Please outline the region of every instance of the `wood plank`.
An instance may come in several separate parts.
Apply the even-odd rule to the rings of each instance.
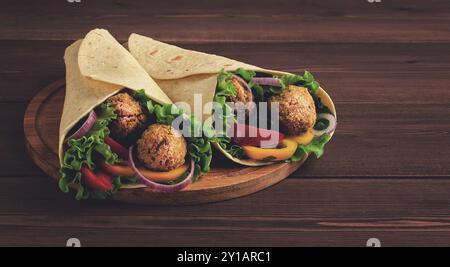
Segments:
[[[267,45],[254,43],[238,44],[199,44],[183,45],[184,47],[212,53],[216,53],[264,67],[300,73],[305,69],[311,70],[331,95],[336,104],[357,103],[392,103],[396,104],[431,103],[449,104],[450,98],[450,92],[447,88],[450,81],[450,45],[446,44],[320,44],[280,43],[267,50]],[[4,102],[15,101],[28,101],[42,88],[54,81],[64,76],[65,71],[62,57],[65,47],[70,43],[66,41],[0,41],[0,50],[4,52],[3,59],[0,63],[0,87],[5,89],[0,91],[0,101]]]
[[[4,175],[16,176],[25,175],[43,175],[43,173],[32,161],[26,152],[24,140],[23,121],[26,105],[26,103],[2,103],[0,107],[1,112],[0,116],[0,120],[3,120],[5,127],[0,127],[0,137],[2,141],[0,144],[0,151],[5,152],[0,154],[0,179],[2,179]]]
[[[443,225],[424,224],[415,226],[427,228],[439,227],[446,232],[450,213],[449,207],[450,197],[449,189],[450,179],[397,179],[378,177],[360,179],[346,178],[317,178],[288,179],[270,188],[245,197],[222,202],[199,205],[177,206],[149,206],[131,205],[109,201],[76,201],[72,195],[59,192],[56,182],[44,176],[36,177],[6,177],[2,181],[6,185],[0,188],[0,216],[9,216],[16,215],[24,218],[23,223],[28,224],[26,216],[50,216],[65,221],[71,219],[75,221],[67,224],[86,223],[93,227],[100,227],[102,221],[107,220],[104,227],[108,228],[115,224],[124,226],[126,220],[118,217],[130,218],[130,223],[143,229],[167,224],[163,220],[170,220],[172,226],[176,226],[176,219],[181,221],[188,220],[182,218],[199,219],[193,225],[212,228],[234,222],[235,226],[251,227],[250,223],[237,223],[241,217],[246,220],[259,220],[261,225],[279,220],[287,223],[291,220],[305,221],[297,227],[311,227],[311,222],[323,222],[314,227],[346,227],[353,222],[365,223],[355,227],[363,229],[370,228],[370,223],[379,222],[377,226],[388,226],[387,221],[403,221],[412,220],[436,222],[440,220]],[[64,224],[54,219],[40,222],[41,225],[50,224]],[[411,223],[405,223],[403,229],[415,228]],[[154,219],[154,222],[140,222]],[[19,190],[23,194],[16,194]]]
[[[18,1],[7,0],[2,4],[0,30],[2,40],[72,40],[80,38],[89,30],[96,27],[108,27],[119,39],[124,40],[132,32],[142,33],[166,41],[197,42],[277,42],[281,41],[310,42],[361,42],[365,43],[382,42],[450,42],[450,6],[447,0],[436,0],[431,4],[427,1],[416,0],[412,1],[390,0],[375,5],[364,0],[344,1],[291,1],[285,0],[276,2],[256,0],[237,3],[225,0],[215,1],[201,1],[194,4],[180,0],[163,1],[152,4],[150,9],[147,1],[83,1],[79,3],[69,3],[65,1],[56,1],[43,5],[37,1]]]
[[[53,229],[44,227],[35,226],[31,227],[6,227],[0,228],[0,234],[3,238],[0,242],[1,246],[41,246],[62,247],[66,246],[66,242],[69,238],[76,237],[80,239],[82,246],[115,247],[119,246],[146,247],[188,247],[192,246],[205,247],[234,247],[238,246],[249,247],[284,247],[288,246],[315,247],[326,246],[347,247],[365,247],[368,239],[375,237],[381,240],[381,245],[387,247],[400,246],[416,247],[433,246],[448,247],[450,243],[450,233],[437,231],[431,232],[417,230],[409,232],[387,231],[333,231],[321,232],[309,231],[289,232],[271,231],[257,232],[253,231],[247,232],[228,230],[224,229],[212,231],[200,230],[177,230],[157,229],[146,231],[142,231],[130,229],[123,230],[115,229],[100,230],[96,229],[86,229],[78,227],[71,228]]]
[[[42,177],[11,179],[6,186],[0,188],[0,245],[52,245],[63,246],[68,237],[79,237],[85,245],[182,246],[195,244],[199,246],[224,246],[231,245],[254,246],[293,246],[308,245],[364,246],[368,238],[377,237],[387,246],[402,245],[450,245],[450,229],[449,194],[447,189],[450,185],[450,181],[446,179],[423,180],[417,179],[314,179],[286,180],[275,186],[247,197],[218,203],[185,207],[132,206],[118,203],[96,201],[78,202],[52,189],[53,185]],[[14,193],[24,188],[22,197]],[[23,188],[25,182],[30,186]]]

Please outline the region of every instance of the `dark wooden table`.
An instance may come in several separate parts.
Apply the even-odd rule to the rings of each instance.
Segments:
[[[77,236],[85,246],[110,245],[173,246],[364,246],[369,238],[379,238],[383,246],[450,245],[450,0],[384,0],[380,3],[370,3],[366,0],[329,1],[233,1],[229,0],[177,1],[102,1],[82,0],[80,4],[64,1],[2,1],[0,16],[0,182],[0,245],[46,245],[64,246],[68,238]],[[220,54],[264,67],[294,72],[312,71],[334,99],[339,115],[339,124],[335,137],[321,161],[312,159],[288,179],[268,189],[244,198],[206,205],[175,207],[134,206],[110,202],[79,202],[58,190],[56,184],[33,164],[24,148],[22,120],[27,103],[41,88],[64,76],[63,51],[67,45],[94,27],[106,27],[123,42],[132,31],[189,48]]]

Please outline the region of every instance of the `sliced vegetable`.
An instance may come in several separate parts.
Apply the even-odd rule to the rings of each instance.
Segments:
[[[314,136],[319,137],[326,133],[331,134],[335,129],[337,124],[337,120],[336,119],[332,114],[326,113],[322,113],[317,115],[316,125],[314,126],[313,130]]]
[[[240,124],[236,123],[230,130],[233,129],[234,131],[233,135],[232,135],[234,143],[235,143],[241,146],[252,146],[268,148],[271,147],[277,147],[281,142],[285,138],[283,134],[277,131],[258,128],[251,125],[244,124]]]
[[[288,137],[290,139],[294,141],[298,144],[303,145],[308,145],[314,139],[314,135],[312,130],[310,129],[305,133],[301,135],[296,136],[292,136]]]
[[[211,127],[213,127],[215,131],[215,138],[218,143],[228,151],[231,143],[231,138],[227,134],[227,130],[230,126],[236,120],[235,116],[234,111],[227,103],[227,98],[237,96],[236,88],[233,84],[233,74],[229,72],[222,69],[219,74],[217,79],[217,83],[216,92],[214,98],[215,106],[213,106],[214,111],[213,114],[215,121],[215,125]],[[216,112],[216,108],[220,110],[220,112]],[[218,127],[219,123],[220,123],[222,127]],[[217,129],[221,129],[220,131]]]
[[[85,184],[81,182],[82,176],[81,169],[84,165],[94,170],[96,164],[94,163],[93,159],[100,155],[107,163],[113,164],[118,162],[118,155],[111,151],[109,145],[105,144],[104,141],[105,137],[109,135],[108,124],[117,117],[114,108],[108,104],[104,103],[96,108],[97,119],[95,123],[87,134],[81,138],[68,140],[67,144],[67,148],[64,154],[62,167],[60,169],[61,177],[58,184],[60,188],[63,192],[68,192],[70,186],[74,185],[77,189],[76,198],[77,200],[84,199],[91,197],[97,197],[96,190],[89,190],[89,188],[84,188]]]
[[[272,86],[281,87],[281,83],[279,78],[267,77],[256,77],[252,79],[252,82],[256,84],[263,85]]]
[[[295,152],[297,148],[297,143],[291,140],[285,139],[281,142],[281,148],[261,148],[253,146],[244,146],[242,147],[246,155],[250,158],[255,160],[270,161],[281,161],[289,159]]]
[[[140,179],[142,183],[146,185],[150,190],[157,192],[174,192],[179,191],[184,188],[190,184],[194,175],[195,164],[194,160],[191,159],[190,167],[190,171],[187,175],[182,181],[176,184],[168,185],[157,183],[152,181],[144,176],[138,168],[137,168],[133,159],[133,147],[129,147],[129,159],[130,165],[138,178]]]
[[[179,178],[189,170],[189,164],[186,163],[179,167],[175,169],[169,171],[163,172],[149,170],[145,168],[139,168],[140,173],[148,179],[155,182],[167,182],[175,180]]]
[[[85,184],[92,189],[107,191],[109,191],[113,189],[112,179],[110,176],[103,172],[99,172],[95,173],[87,167],[85,166],[84,165],[81,169],[82,177]]]
[[[131,177],[134,176],[134,172],[132,168],[128,165],[110,164],[109,164],[104,161],[102,161],[101,164],[103,170],[112,175],[119,176],[127,177]]]
[[[120,159],[127,160],[128,160],[128,149],[123,146],[110,137],[108,135],[104,140],[105,143],[110,146],[111,150],[118,155]]]
[[[238,145],[237,145],[233,142],[231,137],[227,136],[223,137],[217,138],[217,141],[219,145],[233,157],[239,159],[241,159],[245,157],[245,154],[242,148],[242,146]]]
[[[82,137],[88,133],[89,131],[94,125],[97,119],[97,117],[95,111],[92,110],[85,121],[78,130],[65,140],[68,140],[66,141],[73,139],[78,139]]]
[[[235,73],[240,76],[248,82],[250,82],[256,74],[256,72],[252,70],[248,70],[241,68],[237,68],[239,69],[236,69]]]
[[[324,147],[327,142],[331,139],[331,135],[326,133],[319,137],[314,139],[311,143],[305,146],[301,145],[297,145],[299,149],[303,150],[303,152],[309,155],[309,154],[313,153],[315,154],[317,158],[319,158],[323,155],[324,151]]]
[[[138,168],[140,173],[148,179],[155,182],[167,182],[175,180],[179,178],[189,170],[189,164],[184,164],[176,169],[164,172],[156,171],[149,170],[145,168]],[[114,165],[107,164],[106,162],[102,162],[102,168],[108,173],[116,176],[131,177],[135,175],[135,172],[132,167],[128,165],[124,166],[116,164]]]

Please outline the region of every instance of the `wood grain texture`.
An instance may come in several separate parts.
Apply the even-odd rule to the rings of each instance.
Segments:
[[[63,246],[68,237],[77,236],[87,245],[203,245],[208,246],[241,245],[272,246],[293,245],[364,246],[368,238],[378,237],[384,246],[450,246],[449,226],[450,210],[449,132],[450,85],[450,2],[446,0],[392,0],[370,5],[366,0],[325,1],[233,1],[227,0],[186,2],[181,0],[155,1],[104,1],[85,1],[80,5],[59,1],[43,4],[38,1],[7,1],[2,2],[0,14],[0,119],[5,126],[0,129],[0,147],[0,179],[4,183],[0,190],[0,245],[50,245]],[[243,198],[213,204],[178,207],[142,207],[118,203],[78,202],[56,190],[56,184],[35,167],[26,154],[23,142],[22,120],[27,103],[41,88],[64,75],[62,56],[65,47],[94,27],[106,27],[123,42],[130,32],[138,32],[193,49],[221,54],[254,64],[292,72],[310,69],[329,91],[335,102],[340,121],[335,137],[321,161],[310,160],[288,179],[266,190]]]
[[[212,204],[178,207],[147,207],[107,202],[78,202],[67,196],[54,191],[54,186],[46,177],[32,178],[22,178],[14,183],[10,189],[0,188],[1,195],[0,234],[5,237],[2,242],[11,245],[63,245],[67,236],[77,236],[87,245],[108,246],[118,244],[140,246],[166,245],[171,246],[228,246],[232,245],[253,246],[323,246],[327,245],[346,246],[363,246],[369,237],[379,237],[385,246],[414,245],[448,245],[450,219],[448,189],[449,179],[436,179],[429,181],[413,179],[360,179],[289,179],[271,188],[244,198]],[[34,187],[24,190],[25,197],[12,193],[11,189],[19,188],[25,181]],[[21,203],[13,210],[8,210],[12,202]]]
[[[219,54],[263,67],[276,69],[296,73],[302,72],[307,69],[314,73],[318,80],[322,82],[325,88],[330,88],[333,99],[336,103],[368,104],[393,103],[399,104],[434,103],[449,104],[450,100],[442,96],[447,92],[446,86],[450,80],[450,46],[446,44],[361,44],[285,43],[281,42],[274,45],[255,43],[233,44],[214,43],[210,44],[185,44],[173,42],[186,48]],[[64,50],[71,42],[67,41],[1,41],[0,50],[4,52],[0,64],[0,75],[4,90],[0,90],[0,101],[29,101],[42,88],[54,81],[64,76],[64,63],[62,57]],[[26,88],[26,90],[5,90],[10,88]],[[423,95],[424,88],[430,88],[427,93]]]
[[[0,24],[1,40],[72,40],[81,38],[83,34],[96,27],[106,27],[123,42],[131,32],[141,33],[165,41],[199,42],[269,42],[274,43],[282,41],[295,42],[362,42],[366,43],[383,42],[400,42],[404,43],[419,42],[450,42],[449,32],[450,28],[450,6],[447,0],[423,1],[409,1],[395,0],[385,1],[381,4],[371,4],[364,0],[332,1],[316,1],[312,0],[302,1],[281,0],[275,1],[201,0],[194,3],[179,0],[157,1],[148,2],[144,0],[130,1],[123,0],[107,1],[84,1],[72,4],[62,1],[44,5],[38,1],[18,1],[6,0],[2,7],[1,15],[5,22]]]

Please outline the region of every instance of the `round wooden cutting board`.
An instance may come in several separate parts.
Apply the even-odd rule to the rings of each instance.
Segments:
[[[214,151],[213,159],[214,163],[209,173],[180,192],[170,193],[154,193],[145,188],[137,189],[123,189],[113,196],[113,199],[125,202],[132,203],[162,205],[176,205],[205,203],[225,200],[243,196],[259,191],[279,182],[288,176],[302,165],[303,161],[290,164],[282,163],[259,167],[247,167],[238,165],[226,160],[218,151]],[[55,179],[59,179],[58,140],[59,122],[63,106],[65,90],[65,80],[63,79],[50,85],[39,92],[30,103],[25,113],[24,122],[25,143],[30,156],[42,170]],[[54,190],[59,190],[56,185]]]

